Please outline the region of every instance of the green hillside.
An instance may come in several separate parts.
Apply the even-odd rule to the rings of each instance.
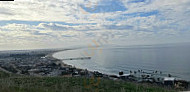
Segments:
[[[118,81],[109,80],[103,79],[98,79],[88,78],[90,79],[85,78],[63,77],[35,77],[23,76],[12,74],[10,74],[0,71],[0,92],[173,92],[175,91],[171,91],[155,86],[151,86],[133,83]]]

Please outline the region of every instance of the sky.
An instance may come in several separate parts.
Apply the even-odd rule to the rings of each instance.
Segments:
[[[136,45],[157,44],[170,43],[189,42],[190,36],[190,0],[17,0],[9,2],[1,1],[0,4],[0,50],[11,50],[30,49],[53,48],[64,48],[82,46],[115,45]]]

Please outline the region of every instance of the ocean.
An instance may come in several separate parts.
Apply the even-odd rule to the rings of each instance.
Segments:
[[[114,46],[98,47],[100,48],[95,47],[91,49],[89,48],[85,48],[70,50],[55,53],[53,56],[56,58],[60,59],[64,59],[63,62],[67,64],[72,65],[78,68],[87,69],[93,71],[97,71],[108,74],[118,74],[119,71],[123,71],[125,73],[129,73],[129,71],[136,71],[140,69],[151,72],[156,71],[160,71],[167,75],[167,74],[171,74],[177,78],[186,80],[190,81],[190,44],[173,44],[169,45],[151,45],[131,46]],[[91,59],[86,59],[68,60],[71,58],[79,58],[82,57],[91,57]]]

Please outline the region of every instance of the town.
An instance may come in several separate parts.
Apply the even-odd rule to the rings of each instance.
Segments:
[[[91,72],[86,69],[79,69],[74,67],[70,65],[64,64],[61,60],[53,58],[52,55],[52,53],[56,51],[52,50],[46,50],[44,51],[32,51],[22,52],[24,51],[18,52],[0,53],[0,64],[1,70],[11,73],[19,74],[23,75],[38,76],[64,76],[71,77],[75,76],[76,77],[78,76],[93,77],[94,75],[95,74],[99,76],[102,76],[103,74],[95,72]],[[80,60],[86,59],[90,59],[90,57],[82,57],[83,58],[64,59],[67,60],[71,60],[82,59]],[[51,54],[49,54],[50,52]]]

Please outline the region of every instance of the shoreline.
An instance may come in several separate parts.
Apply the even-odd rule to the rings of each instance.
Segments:
[[[58,62],[63,64],[65,66],[70,66],[70,67],[79,69],[83,70],[87,70],[91,72],[95,71],[94,70],[90,70],[77,67],[76,67],[73,65],[71,65],[64,63],[63,59],[58,59],[54,57],[53,58],[53,54],[60,52],[67,51],[67,50],[59,50],[61,51],[56,51],[52,53],[48,54],[48,56],[54,59],[60,60]],[[119,71],[118,74],[113,73],[111,74],[104,73],[102,74],[108,75],[112,75],[119,76]],[[184,81],[188,81],[190,84],[190,81],[186,80]],[[73,50],[74,49],[70,49],[68,50]],[[182,80],[184,80],[183,78]],[[141,70],[141,69],[140,68],[140,70]],[[99,71],[98,70],[98,72],[99,72]]]
[[[156,72],[162,72],[163,76],[165,76],[169,74],[178,79],[182,79],[187,81],[190,82],[190,80],[187,76],[186,78],[187,75],[183,75],[181,72],[181,74],[176,72],[171,71],[167,71],[167,70],[168,69],[164,70],[158,68],[157,70],[155,68],[155,70],[151,68],[147,67],[148,68],[140,68],[136,67],[135,69],[131,69],[132,70],[134,71],[143,70],[147,72],[148,71],[149,72],[153,72],[158,71]],[[64,60],[74,60],[76,59],[77,61],[77,57],[75,58],[70,58],[66,59],[68,58],[66,57],[63,58],[67,58],[65,59],[59,59],[63,61],[61,62],[64,62]],[[115,74],[118,75],[119,71],[117,72],[112,72],[110,73],[109,71],[109,75]],[[76,66],[74,65],[78,66],[76,62],[76,64],[74,63],[67,63],[70,64],[73,66]],[[92,71],[95,71],[90,68],[90,67],[86,67]],[[127,69],[127,71],[125,72],[129,73],[130,69]],[[104,71],[101,71],[106,74],[108,74]],[[63,51],[59,51],[57,52],[61,52]],[[99,72],[99,69],[95,69],[98,70]],[[81,67],[80,65],[79,69]],[[83,66],[82,69],[84,69]],[[56,51],[55,53],[57,53]],[[82,60],[81,58],[80,60]],[[185,72],[184,74],[186,74]]]
[[[122,76],[118,74],[118,75],[113,74],[113,75],[108,74],[99,72],[100,71],[96,71],[99,73],[105,76],[107,77],[104,79],[118,80],[131,82],[135,83],[139,83],[138,80],[131,80],[129,79],[130,80],[125,80],[124,78],[124,80],[121,78],[123,75]],[[72,65],[65,64],[63,61],[63,60],[55,58],[56,57],[53,57],[53,54],[60,52],[61,52],[63,51],[58,51],[56,52],[55,52],[52,54],[51,55],[52,58],[57,59],[60,64],[61,62],[64,66],[62,67],[67,66],[81,70],[85,70],[92,73],[94,72],[86,69],[79,68]],[[190,83],[190,81],[184,80],[178,80],[179,81],[178,82],[182,83],[180,82],[185,83],[189,83],[187,85],[187,89],[189,89],[189,86],[188,86]],[[158,86],[162,85],[162,87],[166,87],[166,85],[161,83],[161,84],[156,82],[152,82],[152,83],[156,83],[157,87]],[[147,81],[148,85],[150,81]],[[178,81],[176,80],[174,80],[172,81]],[[166,77],[169,78],[170,80],[170,77]],[[143,82],[142,82],[143,84],[145,83]],[[95,70],[94,73],[96,72]],[[103,76],[101,77],[104,78]]]
[[[89,73],[99,72],[99,73],[101,72],[97,71],[91,71],[87,69],[84,69],[76,67],[75,66],[64,63],[63,60],[55,58],[54,56],[53,58],[53,54],[64,51],[68,51],[66,50],[60,50],[62,51],[58,51],[48,54],[47,57],[57,60],[57,63],[62,65],[62,67],[76,68],[76,70],[78,70],[82,71],[80,70],[85,71]],[[101,74],[105,76],[109,76],[109,74],[105,74],[101,73]],[[72,50],[74,49],[70,49],[68,50]]]

